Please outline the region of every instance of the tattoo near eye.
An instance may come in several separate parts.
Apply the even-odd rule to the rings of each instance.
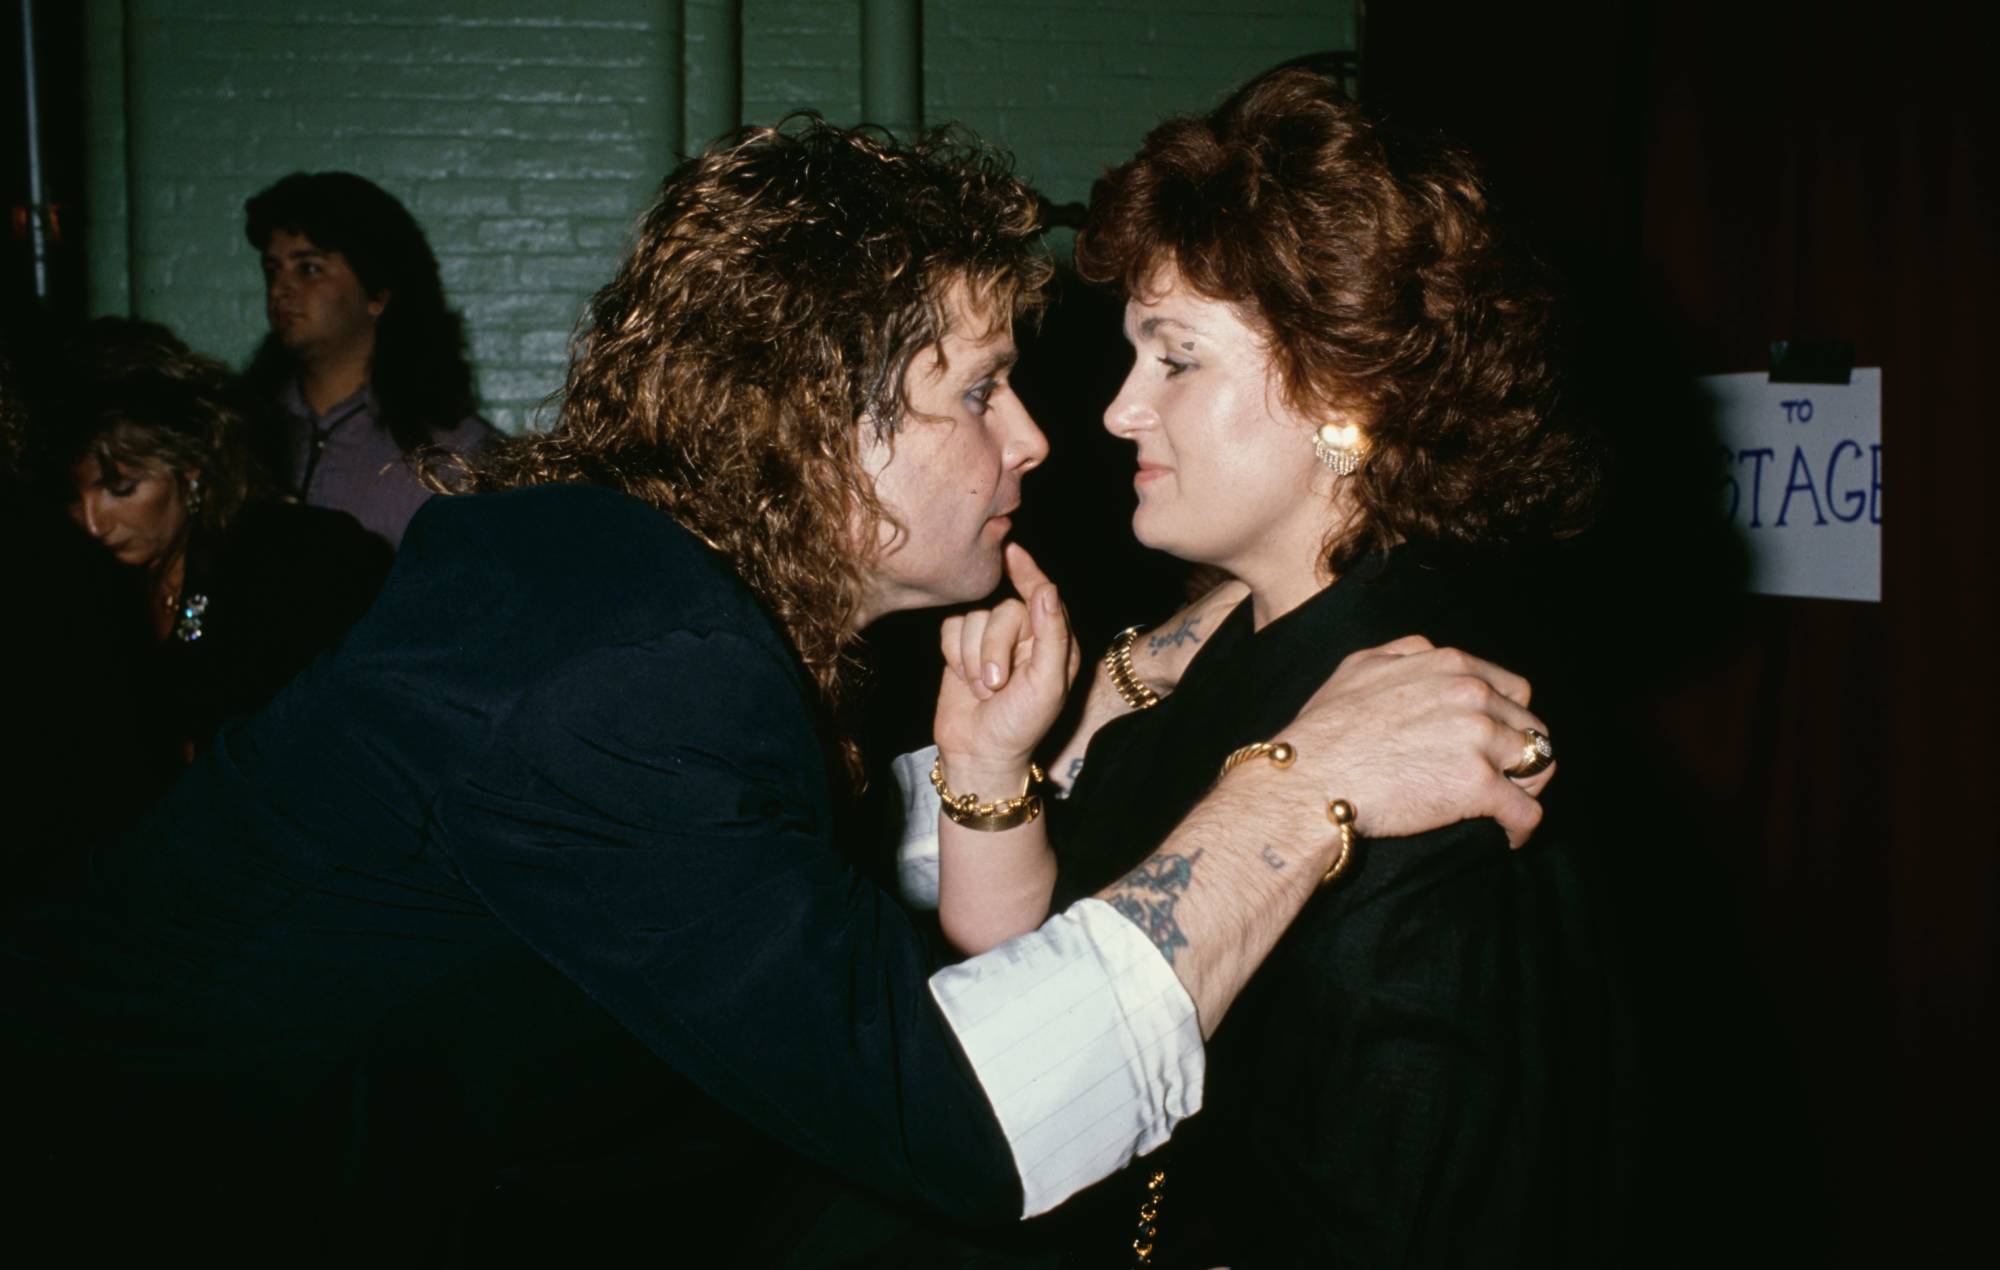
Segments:
[[[1271,846],[1267,844],[1260,849],[1260,856],[1269,867],[1275,871],[1282,870],[1287,867],[1287,863],[1279,853]]]

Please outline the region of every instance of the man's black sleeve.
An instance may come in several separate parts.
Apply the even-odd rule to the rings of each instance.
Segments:
[[[553,670],[498,731],[493,747],[436,809],[442,841],[462,875],[503,922],[695,1085],[775,1138],[864,1183],[966,1220],[1012,1220],[1021,1214],[1021,1192],[1011,1153],[985,1096],[929,992],[925,945],[899,907],[848,865],[830,843],[824,769],[794,672],[769,649],[728,630],[679,630],[645,642],[598,649]]]

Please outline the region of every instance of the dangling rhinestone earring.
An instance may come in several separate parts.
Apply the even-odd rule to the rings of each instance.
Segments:
[[[1362,445],[1359,428],[1352,424],[1344,425],[1329,423],[1320,426],[1314,433],[1313,446],[1315,455],[1325,467],[1340,476],[1352,475],[1359,467]]]
[[[199,477],[192,477],[190,481],[186,502],[188,514],[192,517],[199,515],[203,505],[203,494]]]

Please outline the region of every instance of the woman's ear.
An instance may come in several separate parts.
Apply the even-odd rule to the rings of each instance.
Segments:
[[[390,303],[392,296],[392,292],[385,288],[367,299],[366,306],[372,318],[379,319]]]

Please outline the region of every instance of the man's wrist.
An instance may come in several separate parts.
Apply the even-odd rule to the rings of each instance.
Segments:
[[[1262,827],[1256,844],[1249,845],[1273,883],[1288,889],[1295,883],[1308,893],[1339,853],[1340,833],[1325,811],[1330,797],[1307,775],[1278,767],[1266,761],[1252,761],[1230,772],[1218,784],[1208,800],[1211,812],[1224,821]]]
[[[1233,773],[1197,805],[1150,858],[1097,897],[1136,925],[1173,969],[1196,1004],[1204,1034],[1211,1034],[1235,997],[1313,892],[1337,850],[1337,830],[1325,818],[1320,789],[1296,773],[1256,764]]]
[[[1023,793],[1028,782],[1031,764],[1029,756],[989,756],[958,754],[940,749],[939,763],[945,780],[955,795],[972,794],[981,802],[990,802],[1012,798]]]

